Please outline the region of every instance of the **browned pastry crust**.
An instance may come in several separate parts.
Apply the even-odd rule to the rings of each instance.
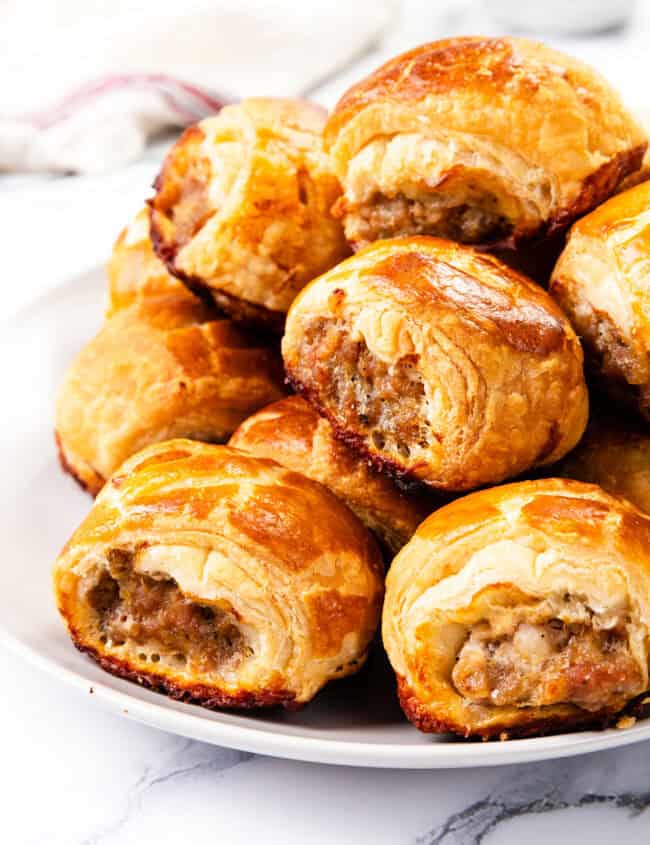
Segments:
[[[562,228],[612,194],[623,179],[640,167],[647,144],[645,134],[626,110],[614,90],[591,68],[542,44],[519,38],[463,37],[429,43],[394,58],[346,92],[329,119],[323,136],[345,193],[335,209],[343,217],[347,238],[357,247],[376,239],[400,235],[429,234],[477,244],[516,244],[524,239],[542,236]]]
[[[55,430],[54,435],[59,463],[63,471],[69,475],[77,482],[80,487],[92,496],[96,496],[102,488],[105,482],[105,478],[97,473],[91,466],[87,465],[78,467],[70,463],[66,455],[59,433]]]
[[[122,660],[100,653],[97,649],[85,644],[66,617],[65,619],[72,641],[77,649],[94,660],[107,672],[117,677],[134,682],[151,690],[165,695],[174,700],[215,710],[228,709],[255,709],[282,706],[285,710],[295,711],[303,708],[304,704],[296,703],[294,694],[284,690],[265,689],[254,692],[244,691],[225,693],[206,684],[180,683],[157,673],[134,668],[128,660]]]
[[[398,680],[400,702],[408,718],[423,732],[455,732],[463,736],[498,737],[533,736],[587,726],[605,726],[632,707],[640,707],[648,687],[648,646],[650,642],[650,520],[630,504],[605,493],[601,488],[566,479],[547,479],[506,485],[475,493],[442,508],[429,517],[395,559],[388,576],[383,619],[383,640]]]
[[[209,294],[215,305],[228,315],[237,323],[252,329],[266,329],[277,334],[281,334],[285,325],[286,313],[282,311],[273,310],[222,291],[211,290]],[[187,286],[198,295],[205,296],[207,289],[199,283],[195,284],[193,280],[187,280]]]
[[[280,356],[274,343],[258,340],[183,290],[162,296],[148,297],[115,313],[91,342],[81,351],[67,373],[59,393],[56,420],[56,437],[62,464],[90,493],[97,494],[105,480],[125,459],[145,445],[174,436],[185,436],[212,442],[224,442],[247,415],[285,394]]]
[[[621,183],[618,189],[617,193],[623,192],[637,185],[650,180],[650,150],[647,150],[645,154],[640,168],[627,176]]]
[[[582,341],[589,370],[596,381],[611,397],[637,410],[646,420],[650,419],[650,299],[648,287],[650,272],[650,182],[645,182],[616,196],[576,223],[571,230],[566,246],[553,272],[550,290],[570,318]]]
[[[410,538],[422,520],[440,503],[432,496],[402,491],[390,478],[372,469],[359,455],[334,437],[331,424],[300,396],[292,396],[268,406],[244,421],[230,439],[229,445],[251,453],[259,457],[270,458],[323,484],[339,497],[380,540],[392,557]]]
[[[349,253],[341,227],[329,211],[341,191],[322,148],[321,132],[327,114],[319,107],[302,101],[258,98],[245,100],[187,130],[169,153],[155,184],[156,195],[150,200],[151,233],[154,249],[171,273],[196,292],[207,292],[222,309],[236,320],[281,331],[287,309],[297,292],[309,281]]]
[[[484,740],[496,739],[505,740],[544,736],[587,728],[604,730],[620,720],[621,712],[603,712],[594,714],[585,711],[567,715],[558,715],[544,719],[534,712],[528,713],[523,709],[516,724],[504,729],[494,726],[473,728],[453,719],[439,719],[418,699],[402,677],[397,677],[398,695],[401,708],[409,721],[419,730],[424,733],[454,733],[466,739],[478,737]],[[624,708],[625,713],[631,712],[635,705],[634,701],[629,707]]]
[[[106,317],[110,317],[120,310],[148,298],[171,293],[181,296],[185,293],[191,298],[190,293],[180,281],[171,275],[155,253],[150,237],[148,208],[143,208],[130,224],[122,230],[115,243],[106,268],[108,280],[108,301]]]
[[[624,191],[650,179],[650,149],[647,149],[640,168],[626,177],[619,186],[618,191],[620,192]],[[644,111],[639,116],[641,124],[647,136],[650,132],[650,112]]]
[[[536,465],[555,462],[576,444],[586,425],[588,407],[580,344],[562,312],[543,290],[493,257],[445,240],[423,237],[377,242],[317,279],[300,294],[289,311],[282,348],[287,376],[293,386],[329,420],[338,438],[367,457],[379,469],[444,490],[461,491],[514,476]]]
[[[635,426],[634,421],[619,418],[601,413],[591,419],[584,436],[577,447],[554,469],[555,474],[590,483],[598,484],[611,494],[623,497],[645,512],[650,514],[650,435],[641,424]]]
[[[330,680],[355,673],[363,663],[378,624],[383,594],[383,566],[376,542],[355,516],[326,488],[273,462],[231,448],[178,439],[151,446],[129,459],[101,490],[91,511],[60,554],[55,566],[54,585],[58,607],[76,646],[113,674],[135,681],[177,699],[214,707],[246,708],[281,705],[294,709],[306,703]]]

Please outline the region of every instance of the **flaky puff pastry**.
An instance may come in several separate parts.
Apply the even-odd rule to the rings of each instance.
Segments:
[[[590,67],[544,45],[520,38],[462,37],[428,43],[391,60],[347,91],[330,116],[323,136],[345,193],[336,210],[343,217],[347,238],[358,247],[378,238],[421,233],[442,236],[470,243],[512,243],[559,229],[612,194],[623,177],[639,168],[647,145],[645,134],[624,107],[616,92]]]
[[[619,191],[625,190],[650,179],[650,148],[646,150],[641,167],[625,178],[619,187]],[[647,138],[650,137],[650,111],[645,110],[639,114],[639,119]]]
[[[608,492],[626,498],[642,511],[650,514],[650,433],[628,421],[617,420],[609,416],[601,415],[591,419],[585,433],[579,444],[554,470],[556,474],[586,482],[598,484]]]
[[[612,198],[572,227],[567,243],[553,272],[550,291],[570,318],[583,343],[587,365],[598,382],[614,399],[636,409],[646,420],[650,419],[650,183],[645,182]]]
[[[376,242],[316,280],[299,295],[289,312],[282,347],[285,368],[292,384],[330,420],[338,436],[363,453],[381,469],[442,489],[461,491],[519,474],[530,467],[556,461],[576,444],[586,425],[588,406],[580,344],[567,319],[546,292],[493,257],[455,243],[425,236]]]
[[[210,707],[299,706],[309,701],[327,681],[353,673],[362,665],[378,622],[383,590],[381,555],[372,537],[351,512],[325,488],[268,460],[258,459],[231,448],[176,439],[147,448],[126,462],[100,493],[94,507],[63,550],[54,569],[54,585],[59,609],[76,646],[99,662],[104,669],[180,699]]]
[[[326,116],[321,108],[303,101],[258,98],[226,107],[218,114],[187,130],[169,153],[155,184],[156,194],[150,202],[153,245],[172,273],[194,289],[208,291],[218,305],[235,319],[281,328],[291,301],[304,284],[339,261],[348,252],[341,227],[329,210],[341,192],[322,147],[321,132]]]
[[[107,321],[96,337],[85,346],[67,371],[57,399],[56,434],[63,466],[94,495],[124,460],[148,444],[178,436],[223,443],[247,415],[284,395],[282,365],[275,346],[258,340],[185,293],[149,298],[120,311]]]
[[[290,396],[261,410],[243,422],[230,439],[229,445],[249,452],[259,457],[271,458],[285,466],[323,484],[339,497],[380,540],[387,551],[394,554],[410,539],[417,527],[437,504],[432,496],[403,491],[387,476],[379,473],[341,441],[336,439],[331,424],[300,396]]]
[[[650,519],[625,501],[610,496],[598,487],[560,478],[511,484],[481,491],[447,505],[429,517],[395,559],[389,572],[383,618],[383,641],[397,676],[401,704],[407,717],[423,732],[453,731],[462,735],[501,736],[533,735],[607,721],[648,689],[648,647],[650,631]]]
[[[166,267],[156,254],[150,239],[149,211],[147,207],[140,211],[129,225],[123,229],[115,242],[111,256],[106,266],[108,281],[108,302],[105,317],[110,317],[121,309],[137,303],[146,298],[169,293],[184,294],[190,299],[193,295],[179,280],[170,275]]]

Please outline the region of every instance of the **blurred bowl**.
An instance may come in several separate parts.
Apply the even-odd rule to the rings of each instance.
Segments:
[[[485,5],[493,19],[503,26],[520,30],[573,35],[595,33],[622,27],[629,21],[637,0],[542,0],[529,4],[519,0],[484,0]]]

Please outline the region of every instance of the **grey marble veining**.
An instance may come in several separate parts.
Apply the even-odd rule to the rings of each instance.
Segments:
[[[533,817],[540,814],[557,813],[571,808],[582,809],[602,805],[623,814],[622,824],[626,818],[637,816],[650,807],[650,756],[645,744],[633,748],[554,762],[514,767],[497,787],[415,839],[418,845],[474,845],[482,842],[506,822],[521,816]],[[648,841],[650,841],[650,816],[648,822]]]
[[[174,781],[189,783],[198,777],[223,771],[251,759],[253,755],[244,752],[223,748],[218,748],[178,737],[170,737],[164,749],[155,753],[150,761],[146,763],[140,776],[126,790],[125,805],[119,815],[90,836],[82,840],[81,845],[102,845],[106,843],[119,842],[123,833],[128,832],[129,825],[142,806],[143,800],[154,790],[164,784]]]
[[[13,682],[12,694],[0,696],[3,762],[0,787],[3,798],[3,841],[11,845],[169,845],[196,840],[243,845],[259,841],[295,845],[335,843],[342,845],[469,845],[473,843],[525,844],[576,842],[575,829],[588,844],[650,843],[650,743],[570,759],[505,767],[440,771],[377,770],[315,765],[268,758],[215,747],[166,734],[102,711],[95,697],[64,687],[0,649],[0,674]]]

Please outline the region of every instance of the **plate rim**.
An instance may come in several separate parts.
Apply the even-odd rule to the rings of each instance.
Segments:
[[[234,720],[241,716],[237,712],[215,713],[218,718],[206,719],[203,710],[196,705],[175,702],[179,707],[166,706],[168,699],[158,695],[160,700],[148,701],[89,677],[82,669],[71,668],[31,644],[9,629],[0,618],[0,646],[50,676],[80,691],[90,692],[103,709],[157,729],[211,744],[274,757],[306,762],[374,768],[427,770],[507,765],[576,756],[633,744],[650,739],[650,717],[626,729],[611,728],[603,731],[589,731],[496,742],[470,742],[406,744],[308,736],[283,732],[281,726],[273,731],[258,728],[253,725],[219,721],[219,716],[227,715]],[[103,274],[102,264],[97,264],[60,279],[0,322],[17,330],[21,321],[30,320],[40,309],[57,308],[59,298],[79,285],[97,281]]]
[[[310,737],[257,729],[246,725],[234,725],[203,718],[203,711],[196,705],[180,703],[181,711],[164,706],[167,699],[163,696],[161,702],[145,701],[62,665],[54,659],[41,653],[9,631],[0,622],[0,646],[52,677],[79,691],[91,692],[104,710],[160,730],[210,744],[267,756],[304,762],[372,768],[388,768],[412,770],[435,770],[509,765],[578,756],[637,743],[650,739],[650,721],[624,729],[611,728],[603,731],[588,731],[506,741],[441,743],[405,745],[385,742],[380,743]],[[227,714],[237,719],[236,712]]]

